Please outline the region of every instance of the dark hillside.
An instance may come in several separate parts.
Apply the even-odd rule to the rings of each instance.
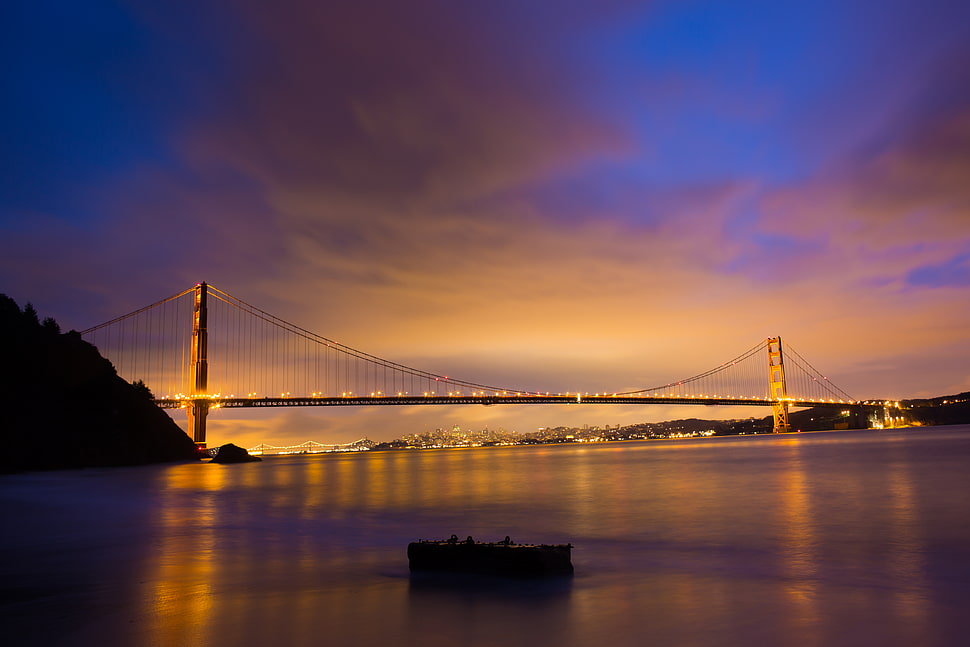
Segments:
[[[0,471],[115,466],[197,459],[194,443],[165,413],[151,402],[144,390],[133,387],[117,375],[113,366],[75,332],[61,333],[56,322],[49,318],[41,322],[29,303],[22,311],[10,297],[0,294],[0,351],[4,359],[0,376]]]
[[[944,396],[928,399],[919,399],[905,400],[900,403],[907,421],[927,425],[941,425],[970,424],[970,391],[955,395]]]

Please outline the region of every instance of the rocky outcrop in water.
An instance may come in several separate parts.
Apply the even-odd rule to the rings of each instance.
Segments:
[[[118,376],[112,364],[74,331],[62,334],[56,322],[49,318],[41,322],[29,303],[22,311],[10,297],[0,294],[0,353],[4,357],[0,375],[0,471],[10,471],[132,465],[198,459],[195,444],[164,411],[155,406],[147,389],[137,388]]]
[[[225,464],[232,463],[257,462],[263,460],[259,457],[250,455],[247,450],[231,443],[219,447],[218,451],[211,462],[216,463],[223,463]]]

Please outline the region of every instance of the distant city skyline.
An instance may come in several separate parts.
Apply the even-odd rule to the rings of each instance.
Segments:
[[[768,337],[780,335],[854,397],[918,398],[970,391],[970,68],[970,5],[950,0],[898,0],[857,7],[835,2],[631,2],[357,3],[285,0],[272,8],[253,1],[150,7],[138,2],[32,3],[17,1],[6,26],[0,188],[0,291],[73,329],[85,329],[205,280],[307,329],[401,364],[482,381],[555,391],[647,388],[704,371]],[[744,409],[455,407],[436,409],[218,411],[209,418],[212,442],[347,442],[457,425],[534,431],[540,426],[626,424],[690,417],[740,418],[762,413]]]

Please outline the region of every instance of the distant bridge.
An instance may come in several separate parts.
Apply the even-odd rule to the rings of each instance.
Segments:
[[[789,431],[788,408],[819,406],[850,408],[857,414],[865,403],[857,402],[777,337],[768,338],[735,358],[702,373],[659,386],[612,392],[555,392],[496,387],[413,368],[360,351],[280,319],[204,282],[133,312],[80,332],[130,381],[142,380],[152,390],[159,407],[186,409],[194,442],[205,447],[207,413],[218,408],[306,406],[395,406],[481,404],[599,404],[736,405],[772,407],[775,432]]]
[[[287,446],[275,446],[263,443],[247,450],[252,455],[277,455],[352,452],[366,451],[376,444],[364,438],[349,443],[328,445],[309,440],[297,445]]]

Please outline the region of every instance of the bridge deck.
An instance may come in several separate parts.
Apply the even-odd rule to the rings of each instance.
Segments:
[[[202,401],[208,401],[212,407],[229,408],[283,407],[292,406],[369,406],[378,405],[391,406],[480,404],[485,405],[508,404],[598,404],[611,405],[688,404],[713,406],[720,405],[770,406],[776,401],[765,398],[711,397],[696,398],[669,396],[588,395],[521,395],[465,395],[443,396],[435,395],[311,397],[244,398],[225,397],[198,398]],[[786,400],[788,405],[794,407],[841,407],[860,404],[854,401],[828,400]],[[155,399],[156,404],[163,408],[184,408],[193,398],[179,399]]]

